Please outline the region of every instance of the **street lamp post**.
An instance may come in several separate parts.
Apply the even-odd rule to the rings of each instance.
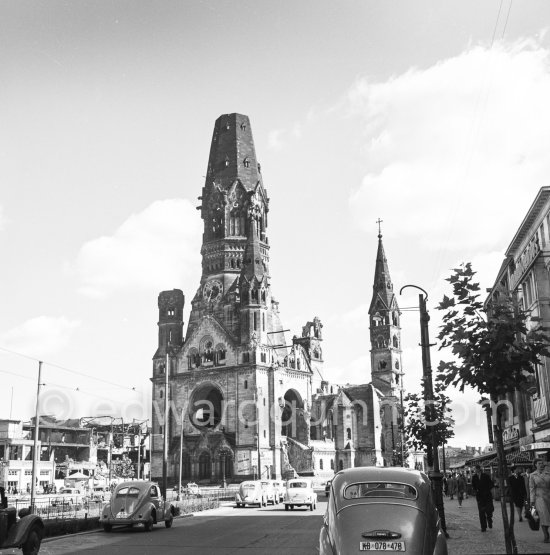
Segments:
[[[420,323],[421,333],[421,345],[424,386],[424,397],[427,404],[426,411],[427,424],[431,429],[430,434],[433,469],[429,474],[434,492],[435,501],[440,517],[441,527],[446,537],[449,537],[446,527],[442,487],[442,482],[443,476],[440,470],[438,451],[438,442],[435,427],[434,395],[432,377],[432,373],[430,353],[429,328],[429,322],[430,318],[426,306],[428,295],[425,290],[415,285],[406,285],[401,288],[400,293],[407,287],[412,287],[418,289],[423,292],[419,296]]]

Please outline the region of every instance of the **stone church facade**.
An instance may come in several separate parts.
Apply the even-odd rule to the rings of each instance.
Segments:
[[[181,468],[182,479],[208,482],[237,481],[257,476],[278,478],[296,475],[330,476],[339,469],[353,466],[391,464],[397,431],[396,393],[402,385],[399,315],[380,234],[379,239],[373,297],[370,309],[372,382],[364,385],[338,387],[316,377],[324,375],[322,322],[316,317],[305,323],[299,336],[289,337],[283,325],[278,304],[270,285],[268,225],[269,199],[256,155],[249,118],[238,113],[219,116],[214,127],[205,184],[199,199],[204,228],[202,247],[202,276],[192,301],[188,325],[184,335],[183,315],[185,296],[179,289],[159,293],[158,347],[153,358],[152,395],[152,478],[162,477],[165,432],[167,436],[167,476],[176,482]]]

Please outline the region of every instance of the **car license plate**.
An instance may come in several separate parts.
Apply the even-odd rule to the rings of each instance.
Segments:
[[[406,550],[404,541],[382,541],[379,540],[375,541],[361,541],[359,547],[359,551],[375,551],[398,552],[405,552]]]
[[[123,519],[127,518],[127,514],[124,512],[119,512],[118,514],[117,512],[116,518]]]

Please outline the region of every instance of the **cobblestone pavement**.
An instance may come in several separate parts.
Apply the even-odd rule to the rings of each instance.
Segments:
[[[448,532],[450,537],[448,541],[448,549],[449,555],[462,555],[495,554],[506,553],[504,539],[504,533],[500,501],[494,501],[495,509],[493,521],[493,528],[482,533],[480,527],[476,501],[474,497],[469,497],[463,501],[462,508],[459,508],[457,499],[451,500],[447,497],[444,501],[445,514]],[[514,532],[519,553],[550,553],[550,544],[544,544],[542,531],[532,531],[526,521],[519,522],[515,513]]]

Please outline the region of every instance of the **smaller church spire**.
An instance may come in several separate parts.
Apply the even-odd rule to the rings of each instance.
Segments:
[[[248,238],[243,258],[242,275],[250,281],[255,276],[259,282],[263,279],[266,269],[263,260],[260,246],[259,227],[259,222],[255,215],[253,206],[249,207],[248,226]]]
[[[379,218],[376,222],[378,225],[379,230],[378,237],[378,246],[373,286],[373,297],[371,305],[371,311],[374,304],[381,301],[385,306],[385,308],[389,308],[394,298],[393,286],[390,275],[389,268],[382,241],[381,224],[384,221]]]

